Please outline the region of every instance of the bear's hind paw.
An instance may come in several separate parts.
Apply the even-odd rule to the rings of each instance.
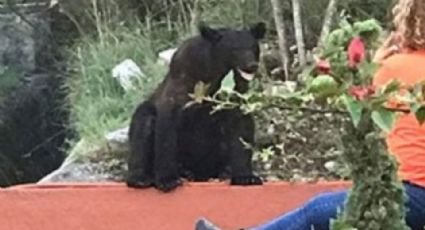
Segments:
[[[169,192],[173,190],[179,186],[181,186],[183,183],[181,179],[174,179],[170,180],[161,180],[160,182],[156,182],[155,185],[155,187],[159,190],[163,192]]]
[[[154,185],[153,179],[145,179],[141,180],[129,179],[126,182],[127,186],[131,188],[141,189],[150,187]]]

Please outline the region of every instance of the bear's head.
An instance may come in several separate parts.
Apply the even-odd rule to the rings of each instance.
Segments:
[[[200,25],[200,33],[203,38],[212,43],[212,53],[216,59],[226,64],[227,68],[238,71],[243,78],[248,81],[252,80],[257,69],[258,71],[260,50],[258,41],[264,37],[266,32],[266,25],[263,23],[257,23],[257,24],[247,29],[238,30],[226,29],[214,29],[204,25]]]

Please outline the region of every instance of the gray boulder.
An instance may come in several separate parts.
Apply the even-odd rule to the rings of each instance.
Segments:
[[[76,145],[62,165],[55,171],[41,179],[38,183],[40,184],[62,182],[83,182],[87,183],[94,182],[106,182],[111,181],[118,182],[123,181],[127,170],[126,163],[126,156],[129,150],[128,145],[128,128],[124,128],[105,135],[105,140],[103,144],[93,145],[83,140]]]
[[[8,7],[0,5],[0,67],[10,69],[19,74],[31,73],[35,71],[39,63],[42,63],[48,54],[49,35],[51,34],[49,21],[46,14],[42,13],[46,7],[46,5],[22,4],[14,7],[19,14],[13,11]]]

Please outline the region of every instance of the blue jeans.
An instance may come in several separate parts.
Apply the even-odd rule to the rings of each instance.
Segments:
[[[318,230],[328,230],[329,228],[330,219],[335,219],[337,214],[337,210],[342,207],[347,195],[347,191],[331,193],[318,196],[307,203],[302,207],[289,213],[277,218],[266,224],[252,229],[253,230],[309,230],[313,229]],[[408,197],[407,208],[408,209],[406,219],[407,223],[411,228],[413,230],[424,230],[425,222],[425,188],[407,183],[405,183],[406,192]]]

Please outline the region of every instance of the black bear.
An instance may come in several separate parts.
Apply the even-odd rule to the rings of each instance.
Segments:
[[[212,105],[205,103],[189,107],[184,106],[191,100],[189,95],[194,92],[195,85],[201,81],[209,85],[207,94],[212,95],[220,88],[221,82],[230,71],[234,71],[235,90],[242,93],[247,92],[249,82],[253,77],[259,66],[259,55],[260,51],[258,41],[264,37],[266,30],[265,23],[259,23],[249,29],[237,30],[223,28],[219,29],[213,29],[205,25],[199,26],[200,34],[185,41],[172,57],[169,71],[163,81],[150,98],[141,104],[136,110],[131,121],[129,135],[131,152],[128,161],[129,173],[127,179],[127,186],[137,188],[143,188],[153,186],[162,191],[167,192],[182,184],[183,173],[189,172],[194,181],[199,181],[218,177],[229,168],[232,185],[262,185],[261,179],[253,174],[251,163],[252,153],[243,146],[242,140],[253,143],[254,139],[254,123],[252,117],[244,114],[237,109],[223,111],[210,115]]]

